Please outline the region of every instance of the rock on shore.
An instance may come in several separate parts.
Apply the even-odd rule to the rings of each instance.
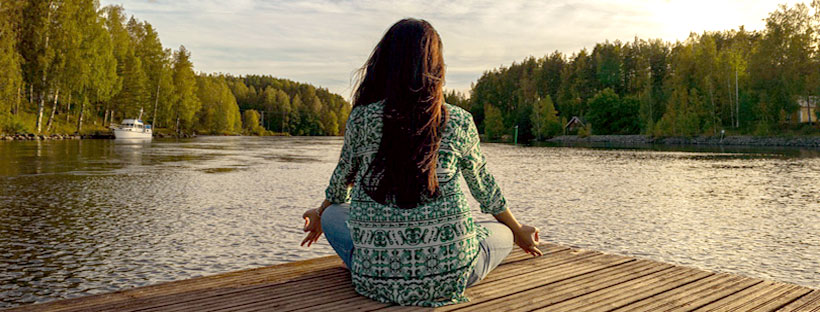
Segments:
[[[547,140],[546,142],[565,144],[590,143],[601,143],[630,145],[651,144],[682,145],[709,145],[762,146],[807,147],[820,147],[820,137],[767,137],[745,136],[728,136],[721,138],[717,136],[707,137],[669,137],[655,138],[650,136],[638,135],[600,135],[583,138],[576,136],[560,136]]]
[[[5,141],[10,141],[41,140],[67,140],[80,139],[83,137],[75,134],[71,135],[63,135],[59,134],[47,135],[23,134],[16,134],[12,135],[6,135],[0,136],[0,140]]]

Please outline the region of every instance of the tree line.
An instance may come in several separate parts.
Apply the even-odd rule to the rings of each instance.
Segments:
[[[269,134],[273,131],[301,135],[336,135],[340,133],[351,107],[342,97],[311,85],[267,76],[236,77],[231,75],[195,73],[190,51],[181,45],[176,51],[163,47],[156,29],[149,22],[126,16],[124,7],[115,5],[103,7],[95,0],[2,0],[0,4],[0,133],[67,133],[103,130],[123,119],[141,117],[156,128],[166,128],[181,133],[226,134]]]
[[[253,110],[259,115],[260,122],[267,130],[283,133],[289,133],[293,135],[339,135],[343,132],[346,121],[351,109],[350,104],[340,95],[332,93],[324,88],[317,88],[312,85],[270,76],[250,75],[242,77],[228,77],[228,84],[233,93],[240,108],[244,111]]]
[[[735,30],[692,33],[686,40],[672,43],[658,39],[646,40],[635,38],[633,42],[608,41],[596,44],[591,51],[585,49],[568,56],[557,51],[540,58],[529,57],[522,62],[485,72],[471,88],[469,98],[456,94],[451,100],[466,103],[483,133],[493,139],[509,134],[518,126],[520,139],[543,138],[561,134],[568,119],[576,116],[585,120],[594,134],[645,134],[659,136],[682,136],[715,135],[723,131],[761,135],[779,134],[795,127],[799,99],[813,103],[810,97],[820,94],[820,1],[814,0],[811,4],[781,5],[765,19],[766,29],[751,32],[741,27]],[[816,123],[819,116],[808,116]],[[815,131],[804,125],[803,131]]]

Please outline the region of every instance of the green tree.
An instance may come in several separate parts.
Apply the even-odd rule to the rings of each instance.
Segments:
[[[190,60],[190,52],[183,46],[182,46],[174,53],[173,68],[173,76],[175,95],[172,111],[175,121],[175,130],[179,133],[183,131],[191,130],[193,127],[194,116],[201,106],[200,102],[196,95],[197,88],[193,65]]]
[[[133,103],[133,94],[140,93],[136,89],[145,86],[136,86],[126,82],[126,76],[132,73],[135,69],[134,60],[127,60],[133,57],[133,46],[132,39],[126,28],[126,17],[125,10],[122,6],[116,5],[110,5],[103,8],[102,11],[105,17],[105,26],[111,39],[113,48],[113,54],[117,62],[117,78],[114,83],[115,90],[113,101],[105,103],[105,110],[103,120],[104,125],[114,120],[114,116],[118,111],[124,118],[128,118],[123,111],[128,107],[127,105]]]
[[[20,103],[20,98],[23,86],[23,79],[20,64],[20,57],[17,51],[17,43],[16,39],[17,35],[11,21],[13,13],[12,8],[4,2],[0,4],[0,115],[13,113],[17,114]]]
[[[260,117],[259,113],[255,110],[250,109],[243,112],[242,117],[243,130],[244,134],[249,135],[262,135],[265,133],[265,129],[261,126],[260,121]]]
[[[118,88],[117,61],[114,55],[113,43],[104,25],[105,18],[98,11],[98,6],[96,2],[86,1],[82,3],[77,19],[80,25],[84,25],[82,32],[83,36],[80,46],[78,59],[84,60],[83,64],[70,63],[70,66],[78,66],[74,70],[82,71],[80,77],[84,77],[74,88],[79,103],[76,132],[82,132],[84,119],[86,115],[86,111],[91,108],[89,104],[96,104],[109,101]]]
[[[65,1],[63,10],[61,34],[55,38],[60,48],[59,56],[62,60],[61,70],[56,74],[56,90],[50,116],[46,127],[48,131],[51,127],[58,109],[58,96],[62,90],[64,106],[62,113],[66,116],[65,121],[68,125],[70,116],[72,101],[78,98],[74,96],[79,95],[89,83],[91,70],[88,59],[93,52],[88,50],[90,45],[89,35],[99,31],[92,28],[100,26],[95,22],[98,16],[96,4],[86,1]],[[64,8],[66,4],[71,4],[68,9]]]
[[[563,126],[560,121],[557,112],[554,107],[554,105],[549,95],[536,102],[533,106],[531,117],[532,131],[534,136],[539,140],[557,135],[559,135],[562,131]]]
[[[141,59],[135,55],[134,51],[129,51],[125,57],[125,63],[121,70],[122,87],[114,100],[118,103],[117,108],[121,113],[123,118],[132,118],[147,108],[150,97],[148,90],[148,77],[144,71]]]
[[[539,78],[536,84],[536,88],[538,89],[538,93],[541,98],[548,96],[552,99],[557,99],[559,90],[561,83],[561,73],[566,65],[566,61],[564,55],[556,50],[555,52],[546,57],[542,60],[538,72],[538,76]]]
[[[792,7],[781,5],[766,18],[766,30],[763,36],[756,46],[749,65],[751,74],[753,87],[760,96],[760,101],[758,107],[758,122],[767,124],[766,128],[771,128],[787,119],[798,108],[796,102],[797,97],[806,94],[809,89],[806,79],[811,73],[813,67],[810,58],[813,53],[813,28],[808,9],[804,4],[799,3]]]
[[[608,42],[596,44],[592,54],[592,60],[594,64],[597,87],[601,89],[610,88],[614,90],[618,93],[622,92],[623,88],[621,69],[621,43],[617,41],[613,43]]]
[[[446,103],[457,106],[466,110],[470,110],[470,102],[463,93],[459,92],[455,90],[452,90],[444,92],[444,99]]]
[[[569,117],[574,116],[583,116],[587,110],[586,103],[588,98],[595,93],[594,85],[597,78],[597,70],[592,63],[591,58],[586,50],[582,49],[580,52],[572,56],[568,65],[564,67],[562,74],[561,86],[558,92],[557,107],[558,111],[565,116]]]
[[[169,127],[174,124],[174,109],[177,98],[177,94],[175,89],[174,72],[172,64],[168,63],[161,68],[157,89],[157,94],[153,101],[152,124],[156,127]]]
[[[631,97],[622,99],[610,88],[606,88],[595,95],[589,102],[589,112],[586,116],[587,121],[592,124],[594,133],[597,134],[633,134],[638,132],[638,115],[639,103],[637,99]]]
[[[146,101],[149,108],[146,115],[150,116],[151,123],[156,123],[157,118],[156,114],[160,111],[160,102],[166,103],[170,100],[168,95],[172,89],[171,79],[167,76],[170,63],[170,50],[164,49],[160,41],[158,34],[150,23],[144,21],[136,24],[129,23],[130,28],[129,31],[135,39],[136,43],[135,50],[136,57],[140,59],[142,66],[142,71],[145,75],[147,80],[145,88],[148,95]]]
[[[83,28],[85,25],[80,24],[81,0],[56,1],[54,10],[51,17],[52,23],[50,27],[50,47],[54,52],[54,56],[50,63],[48,77],[48,81],[44,84],[52,97],[50,113],[45,126],[45,132],[49,132],[53,124],[58,108],[61,92],[71,94],[71,87],[76,86],[76,81],[83,78],[77,72],[71,71],[69,67],[71,62],[82,62],[77,53],[80,47]]]
[[[52,42],[54,34],[58,29],[59,24],[54,22],[59,5],[56,0],[49,1],[27,1],[22,11],[22,29],[20,50],[23,58],[23,71],[24,79],[30,84],[30,99],[37,102],[36,115],[36,123],[35,130],[39,133],[42,129],[42,119],[46,100],[50,91],[49,74],[54,74],[53,64],[57,53]],[[34,94],[37,94],[37,99],[33,100]]]
[[[506,131],[500,110],[491,105],[487,105],[484,110],[486,115],[484,123],[485,123],[485,135],[490,139],[495,140],[500,138]]]
[[[288,117],[289,122],[286,125],[286,132],[299,135],[304,135],[306,131],[301,128],[302,124],[301,119],[301,112],[305,110],[301,107],[304,105],[299,94],[297,94],[291,98],[290,109],[291,107]]]
[[[335,136],[340,134],[338,120],[338,118],[335,112],[328,110],[321,115],[321,129],[323,134]]]
[[[201,75],[197,77],[197,96],[201,103],[201,108],[198,112],[198,123],[196,128],[202,133],[213,134],[237,134],[242,130],[240,113],[235,99],[224,78],[220,76]]]

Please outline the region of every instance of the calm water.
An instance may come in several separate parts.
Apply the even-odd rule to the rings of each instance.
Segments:
[[[121,144],[105,140],[0,143],[0,308],[71,297],[333,254],[324,239],[310,249],[297,246],[302,237],[300,213],[318,205],[340,149],[341,138],[281,138],[203,137],[187,141],[155,141],[149,144]],[[483,144],[490,166],[520,221],[541,227],[544,240],[556,243],[787,282],[820,288],[820,151],[787,149],[679,150],[536,147]]]

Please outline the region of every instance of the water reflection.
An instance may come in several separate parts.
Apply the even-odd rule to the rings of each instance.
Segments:
[[[340,150],[340,138],[271,138],[203,137],[189,140],[155,140],[149,143],[124,144],[111,140],[16,142],[0,144],[0,255],[0,307],[70,297],[332,254],[331,248],[321,239],[318,248],[300,249],[299,217],[305,208],[317,206]],[[617,149],[606,148],[528,147],[488,144],[482,147],[510,205],[522,221],[541,227],[547,241],[705,268],[820,287],[820,193],[816,185],[820,178],[820,155],[817,150],[664,147]]]

